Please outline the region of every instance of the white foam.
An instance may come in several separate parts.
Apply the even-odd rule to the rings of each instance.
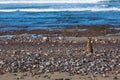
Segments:
[[[4,9],[0,10],[0,12],[16,12],[18,10],[14,9]]]
[[[50,8],[48,9],[38,9],[34,8],[22,9],[1,9],[0,12],[54,12],[67,11],[96,11],[94,12],[99,11],[120,11],[120,8],[115,7],[107,8],[101,8],[97,7],[99,8],[95,7],[89,7],[87,8],[67,8],[59,9],[61,8],[57,9]]]
[[[96,3],[100,1],[105,1],[103,0],[25,0],[17,1],[19,0],[14,0],[10,1],[12,0],[6,0],[8,1],[2,0],[4,1],[0,1],[0,4],[7,4],[16,3],[14,4],[18,3],[16,4],[22,3],[26,4],[37,3]]]

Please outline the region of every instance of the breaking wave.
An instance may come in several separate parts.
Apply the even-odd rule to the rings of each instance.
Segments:
[[[107,8],[97,8],[93,7],[90,7],[86,8],[70,8],[56,9],[52,8],[44,9],[30,8],[22,9],[0,9],[0,12],[55,12],[68,11],[91,11],[95,12],[100,11],[120,11],[120,8],[115,7]]]
[[[24,4],[28,4],[28,3],[96,3],[101,1],[106,1],[106,0],[34,0],[34,1],[31,1],[31,0],[22,0],[22,1],[18,1],[16,0],[16,1],[15,0],[14,1],[10,1],[8,0],[8,1],[4,1],[4,0],[3,1],[0,1],[0,4],[11,4],[11,3],[24,3]],[[108,1],[108,0],[107,0]]]

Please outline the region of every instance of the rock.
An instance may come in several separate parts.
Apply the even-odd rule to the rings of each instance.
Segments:
[[[69,78],[65,78],[67,79],[63,79],[66,80],[71,80]]]
[[[54,79],[57,80],[65,80],[62,78],[58,78],[60,79]]]
[[[119,78],[115,77],[114,76],[113,80],[119,80]]]
[[[15,73],[12,75],[17,76],[17,74]]]
[[[3,75],[5,72],[2,70],[0,70],[0,75]]]

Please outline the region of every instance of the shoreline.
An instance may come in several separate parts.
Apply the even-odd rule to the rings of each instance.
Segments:
[[[38,30],[26,31],[14,31],[0,32],[0,78],[3,80],[29,80],[39,80],[37,79],[44,80],[95,80],[93,79],[100,80],[115,80],[113,79],[119,80],[120,78],[120,67],[119,63],[120,51],[119,49],[120,45],[120,35],[118,35],[104,36],[107,34],[114,34],[119,33],[119,30],[109,29],[104,27],[102,28],[98,27],[100,28],[93,28],[95,29],[90,28],[84,31],[75,31],[79,28],[74,28],[66,29],[51,31]],[[86,45],[87,39],[88,37],[92,37],[92,42],[94,51],[93,54],[88,55],[86,52]]]
[[[59,37],[59,35],[63,36],[74,37],[91,37],[100,36],[104,36],[109,35],[107,36],[113,35],[113,36],[117,35],[115,36],[120,36],[120,30],[118,26],[103,25],[90,25],[92,26],[88,25],[89,26],[85,25],[87,26],[83,25],[76,25],[74,26],[67,26],[64,28],[60,29],[56,29],[48,30],[50,29],[46,30],[42,29],[30,30],[23,30],[25,29],[21,30],[14,30],[2,31],[0,32],[0,36],[5,35],[15,35],[27,33],[28,34],[36,34],[36,35],[40,34],[49,36],[53,36],[58,35]]]

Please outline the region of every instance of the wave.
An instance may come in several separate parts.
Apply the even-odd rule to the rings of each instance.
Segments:
[[[34,3],[96,3],[102,1],[107,1],[105,0],[33,0],[35,1],[27,0],[29,1],[26,0],[22,1],[24,0],[20,1],[15,0],[17,1],[8,1],[10,0],[6,1],[2,0],[4,1],[0,1],[0,4],[12,4],[10,3],[14,4],[12,3],[17,4],[15,3],[19,4],[22,3],[27,4],[31,3],[29,4]]]
[[[34,8],[20,9],[0,9],[0,12],[55,12],[68,11],[91,11],[95,12],[100,11],[120,11],[120,8],[115,7],[109,8],[97,8],[93,7],[95,8],[87,7],[89,8],[70,8],[56,9],[51,8],[49,9],[40,9]]]

